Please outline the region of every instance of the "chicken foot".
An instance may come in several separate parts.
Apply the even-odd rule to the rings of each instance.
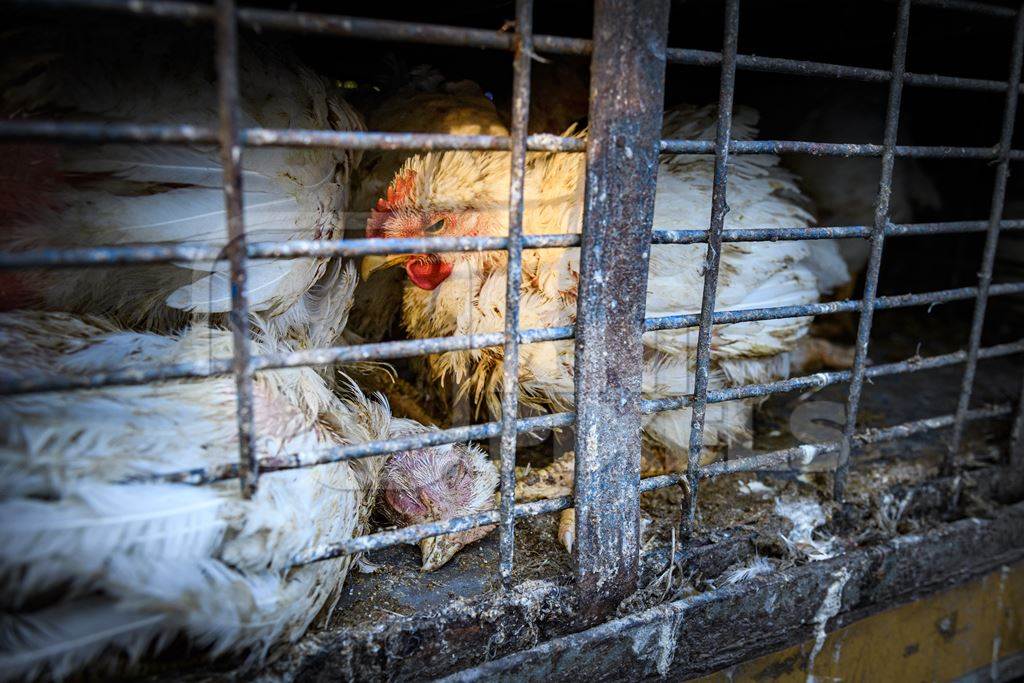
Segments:
[[[792,365],[798,374],[806,374],[815,372],[825,369],[847,369],[852,367],[854,361],[855,347],[835,343],[819,337],[806,336],[801,338],[791,353]]]
[[[538,469],[523,467],[516,468],[517,481],[516,486],[516,500],[524,502],[554,498],[572,494],[574,483],[574,468],[575,454],[570,451],[561,455],[549,465]],[[656,453],[644,451],[641,460],[641,473],[643,477],[656,476],[677,471],[677,467],[671,466],[672,459]],[[571,552],[574,544],[575,534],[575,508],[569,508],[560,512],[557,536],[558,540],[567,551]]]

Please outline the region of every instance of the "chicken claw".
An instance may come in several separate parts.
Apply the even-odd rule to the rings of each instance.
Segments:
[[[573,548],[575,536],[575,521],[576,517],[574,507],[561,511],[560,516],[557,536],[559,541],[566,550],[571,553]]]

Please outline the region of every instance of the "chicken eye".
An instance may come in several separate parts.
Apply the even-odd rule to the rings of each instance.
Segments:
[[[423,229],[424,233],[429,234],[435,234],[439,232],[443,229],[445,220],[441,219]]]
[[[454,463],[448,467],[443,476],[445,484],[452,487],[460,480],[465,473],[465,470],[461,463]]]

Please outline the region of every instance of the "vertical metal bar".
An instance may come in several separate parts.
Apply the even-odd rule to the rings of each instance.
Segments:
[[[1022,377],[1021,391],[1019,400],[1017,406],[1017,411],[1011,431],[1009,449],[1009,460],[1012,467],[1024,467],[1024,377]]]
[[[663,106],[669,0],[595,0],[586,183],[575,349],[575,392],[577,427],[575,439],[576,577],[583,620],[597,619],[609,613],[636,588],[639,556],[639,493],[641,416],[642,334]]]
[[[953,470],[955,457],[959,450],[963,434],[964,424],[972,393],[988,297],[992,278],[1009,173],[1009,159],[1015,122],[1024,50],[1024,6],[1018,11],[1011,54],[1009,83],[1005,101],[1003,122],[999,144],[999,159],[992,196],[989,221],[978,284],[978,295],[976,299],[969,341],[967,359],[962,381],[952,436],[943,464],[943,471],[948,474]]]
[[[514,549],[514,516],[515,468],[517,437],[519,346],[519,308],[522,273],[523,199],[527,146],[531,60],[533,52],[532,35],[532,0],[517,0],[511,132],[511,161],[509,223],[507,254],[507,285],[505,314],[501,429],[500,444],[500,574],[505,585],[511,579]]]
[[[216,28],[217,50],[216,58],[220,125],[219,130],[228,234],[227,254],[230,266],[232,308],[229,319],[233,337],[233,372],[235,377],[240,466],[240,481],[243,496],[250,497],[255,491],[259,474],[258,459],[253,443],[254,426],[253,405],[253,375],[250,356],[249,317],[246,284],[247,255],[242,203],[241,146],[238,121],[240,109],[239,97],[237,20],[234,0],[216,0],[217,15]]]
[[[900,111],[906,61],[910,8],[911,0],[900,0],[898,5],[891,74],[886,112],[880,180],[870,244],[870,250],[857,334],[854,364],[852,369],[844,430],[834,482],[834,498],[842,501],[849,468],[850,451],[855,430],[860,397],[862,390],[886,229],[889,223],[890,203]]]
[[[716,294],[725,216],[728,211],[727,195],[728,162],[736,72],[736,61],[739,21],[739,0],[726,1],[716,141],[711,218],[708,231],[708,243],[704,267],[704,280],[698,337],[688,463],[688,480],[690,492],[686,499],[687,509],[682,527],[683,537],[691,535],[695,526],[700,472],[700,460],[703,444],[703,433],[706,411],[711,348],[712,323]]]

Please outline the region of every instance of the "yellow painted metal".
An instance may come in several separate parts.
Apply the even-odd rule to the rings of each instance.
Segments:
[[[750,681],[897,681],[910,683],[920,681],[951,681],[965,677],[975,680],[998,680],[1004,676],[1007,661],[1024,656],[1024,562],[1020,562],[966,583],[857,621],[817,639],[751,660],[700,679],[708,683]],[[813,654],[810,672],[807,665]]]

